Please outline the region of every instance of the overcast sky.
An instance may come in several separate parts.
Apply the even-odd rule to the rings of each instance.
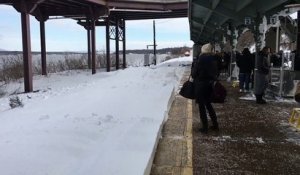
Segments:
[[[50,20],[46,21],[46,45],[48,51],[87,51],[87,32],[83,27],[76,24],[76,21],[68,19],[58,19],[54,20]],[[156,37],[158,48],[188,46],[192,46],[192,41],[190,41],[190,37],[188,19],[186,18],[179,18],[175,19],[166,19],[156,20]],[[11,51],[20,51],[22,50],[20,13],[10,6],[0,5],[0,49],[3,49]],[[139,20],[135,21],[127,21],[126,24],[127,49],[146,49],[146,45],[153,44],[153,20]],[[31,28],[31,35],[32,51],[40,51],[39,22],[33,17],[30,18]],[[105,50],[105,27],[96,27],[96,46],[97,50]],[[114,51],[115,47],[114,41],[111,41],[111,50]],[[123,44],[120,41],[120,46]]]

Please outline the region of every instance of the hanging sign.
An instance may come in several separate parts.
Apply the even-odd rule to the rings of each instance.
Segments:
[[[245,17],[245,20],[244,21],[245,25],[251,25],[252,21],[251,22],[251,17]]]
[[[272,16],[271,18],[270,16],[270,24],[274,24],[273,25],[277,23],[277,17],[276,16]]]

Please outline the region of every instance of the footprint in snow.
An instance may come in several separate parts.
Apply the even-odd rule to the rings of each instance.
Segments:
[[[95,117],[99,115],[95,113],[92,113],[92,117]]]
[[[107,122],[111,122],[112,121],[114,117],[111,115],[106,115],[104,120],[102,121]]]
[[[46,120],[50,118],[50,116],[48,115],[43,115],[41,116],[40,116],[39,120]]]

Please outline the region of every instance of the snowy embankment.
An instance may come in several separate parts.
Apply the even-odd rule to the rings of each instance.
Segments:
[[[100,72],[95,75],[91,75],[90,71],[74,71],[52,74],[47,77],[39,76],[34,77],[34,90],[39,90],[38,92],[18,95],[24,104],[21,108],[9,109],[9,97],[0,98],[0,166],[1,174],[10,175],[99,175],[140,175],[145,173],[154,148],[160,127],[168,110],[168,103],[173,91],[177,88],[185,68],[180,66],[182,59],[175,59],[152,68],[146,67],[130,68],[113,72]],[[11,89],[20,86],[21,92],[23,88],[23,83],[17,83],[7,86]],[[187,58],[191,63],[192,57]]]

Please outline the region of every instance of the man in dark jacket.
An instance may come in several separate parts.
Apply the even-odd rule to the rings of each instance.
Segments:
[[[216,79],[218,72],[217,61],[216,57],[212,54],[212,45],[210,44],[204,44],[201,49],[201,53],[197,60],[195,60],[192,70],[192,76],[194,80],[195,92],[195,97],[196,101],[199,105],[200,117],[202,123],[202,127],[199,132],[206,133],[208,132],[208,123],[206,110],[207,110],[212,121],[213,125],[211,129],[215,130],[219,130],[218,122],[217,121],[217,117],[212,105],[211,104],[211,98],[213,91],[213,84]]]
[[[237,65],[239,68],[239,82],[240,92],[248,92],[249,90],[250,76],[252,71],[254,67],[252,60],[252,56],[248,48],[244,48],[243,52],[242,50],[242,55],[237,58]]]
[[[265,47],[259,52],[258,57],[256,60],[256,66],[255,85],[255,89],[256,103],[261,104],[265,104],[266,102],[263,98],[265,91],[268,85],[268,76],[270,69],[270,63],[269,59],[270,49],[269,47]]]

